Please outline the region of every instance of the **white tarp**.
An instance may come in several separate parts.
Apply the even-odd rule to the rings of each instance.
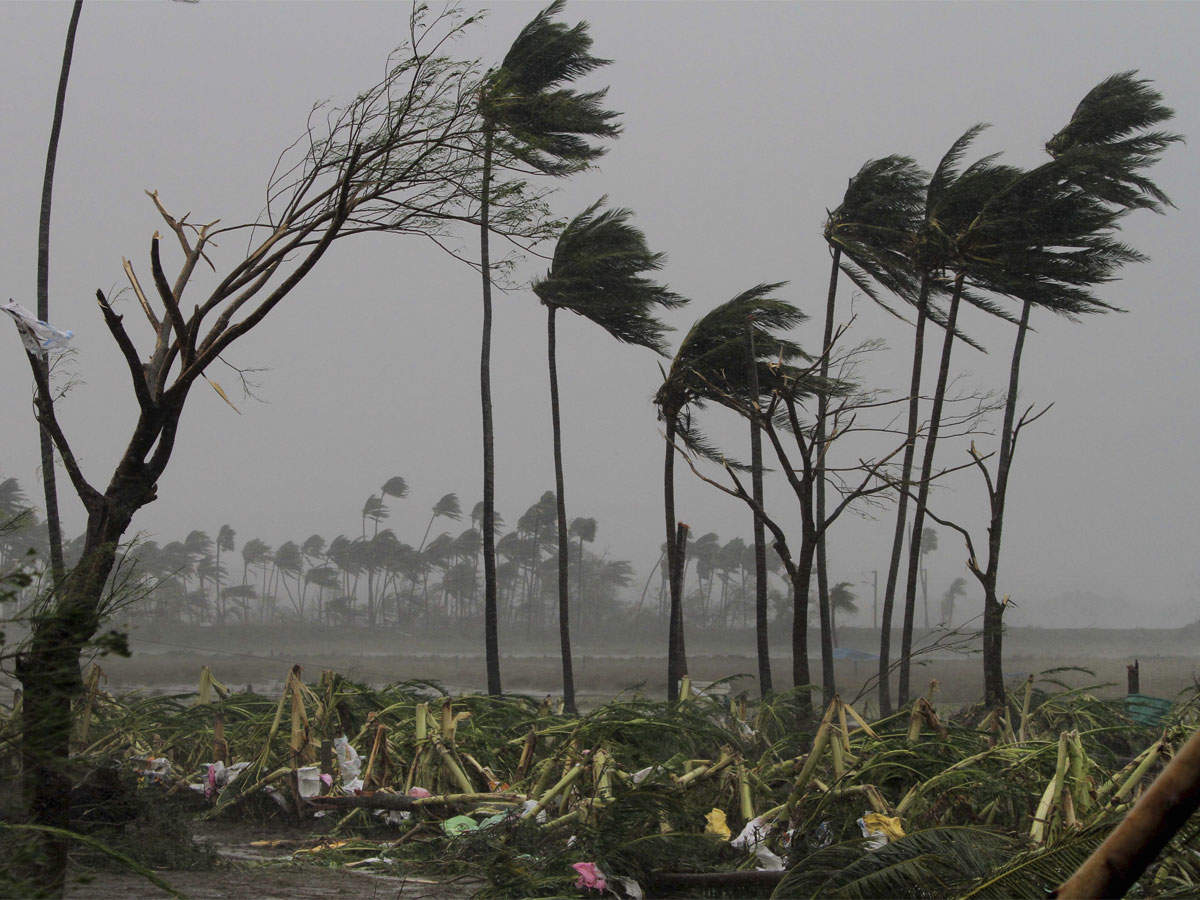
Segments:
[[[35,354],[47,351],[63,351],[68,341],[74,336],[72,331],[62,331],[37,318],[30,310],[11,300],[0,308],[13,318],[22,341],[27,351]]]

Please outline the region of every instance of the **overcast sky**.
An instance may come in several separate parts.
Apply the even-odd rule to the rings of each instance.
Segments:
[[[820,225],[863,160],[891,153],[910,154],[928,168],[971,123],[993,123],[976,147],[1025,166],[1043,161],[1041,147],[1091,86],[1110,73],[1135,68],[1159,85],[1184,136],[1197,136],[1199,11],[1194,4],[966,3],[573,3],[564,18],[590,21],[597,54],[614,60],[585,83],[606,86],[625,130],[595,171],[563,183],[552,201],[557,214],[571,216],[602,194],[633,209],[652,246],[670,257],[661,277],[693,302],[670,318],[677,329],[755,282],[787,280],[782,295],[814,316],[797,338],[817,344],[829,261]],[[55,185],[51,267],[51,321],[76,333],[75,386],[60,407],[64,426],[91,480],[105,484],[129,434],[135,407],[121,360],[97,312],[93,292],[122,287],[122,255],[148,274],[148,238],[161,224],[142,190],[156,188],[169,208],[199,221],[252,219],[277,156],[300,132],[315,100],[345,100],[380,80],[389,50],[405,37],[408,7],[401,3],[202,3],[86,3],[78,34]],[[158,501],[138,514],[134,527],[163,542],[224,524],[271,543],[356,532],[363,500],[391,475],[404,475],[412,489],[386,523],[415,544],[436,498],[455,490],[468,510],[481,496],[478,354],[481,308],[477,275],[417,238],[348,238],[229,358],[256,368],[260,401],[238,399],[230,373],[213,370],[243,411],[238,416],[204,385],[193,392]],[[1019,606],[1010,621],[1125,625],[1180,624],[1200,618],[1197,325],[1197,158],[1194,144],[1175,146],[1153,174],[1179,209],[1128,218],[1124,237],[1152,257],[1102,294],[1127,312],[1071,323],[1036,315],[1022,374],[1022,398],[1055,408],[1023,436],[1010,491],[1000,586]],[[559,328],[568,513],[600,520],[596,549],[648,571],[662,542],[660,434],[651,398],[659,379],[656,359],[569,315]],[[36,209],[69,3],[0,3],[3,176],[0,186],[0,296],[35,307]],[[552,483],[543,311],[526,290],[497,297],[494,367],[498,509],[510,523]],[[29,373],[14,330],[0,331],[0,475],[18,477],[32,499],[40,492]],[[832,578],[859,582],[869,619],[871,570],[886,568],[892,516],[846,520],[830,540]],[[868,369],[873,383],[900,391],[911,361],[910,330],[859,298],[854,332],[889,344]],[[700,533],[749,537],[747,511],[680,471],[679,515]],[[991,352],[956,351],[964,385],[1002,391],[1013,332],[968,310],[965,325]],[[456,50],[494,64],[539,4],[498,3]],[[937,492],[937,509],[983,533],[983,487],[966,472]],[[965,571],[961,544],[945,531],[930,564],[931,594]],[[733,453],[744,453],[745,429],[713,416],[712,431]],[[789,523],[798,519],[784,487],[774,484],[767,504]],[[82,511],[63,478],[62,505],[70,533],[82,527]],[[946,443],[938,462],[965,460],[962,443]],[[1086,608],[1062,599],[1080,592],[1103,598]],[[233,241],[215,251],[218,265],[235,261]],[[517,273],[524,284],[545,266],[532,260]]]

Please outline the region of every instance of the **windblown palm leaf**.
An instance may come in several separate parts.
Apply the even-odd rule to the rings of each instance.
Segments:
[[[532,284],[533,292],[548,306],[570,310],[601,326],[619,341],[647,347],[665,355],[663,335],[668,328],[651,314],[654,307],[675,308],[687,303],[685,299],[645,277],[645,273],[658,271],[663,263],[663,254],[650,251],[643,233],[629,222],[633,212],[622,207],[600,211],[606,199],[602,197],[568,224],[558,239],[551,266],[545,277]]]

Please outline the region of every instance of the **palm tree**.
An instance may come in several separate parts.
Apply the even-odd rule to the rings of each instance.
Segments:
[[[832,254],[826,302],[822,350],[818,371],[821,380],[827,380],[833,352],[839,274],[843,272],[881,306],[894,314],[874,287],[879,284],[917,308],[916,334],[922,339],[927,308],[928,280],[922,291],[904,250],[920,219],[922,197],[928,177],[910,157],[895,155],[867,161],[849,182],[840,204],[827,217],[823,234]],[[826,431],[829,417],[828,392],[819,393],[814,437],[815,453],[815,520],[821,523],[826,520]],[[823,660],[831,657],[833,641],[825,534],[823,528],[817,544],[816,566]],[[912,459],[902,471],[907,479]]]
[[[219,529],[215,544],[216,567],[217,571],[216,596],[218,614],[223,622],[225,614],[225,608],[222,593],[222,579],[225,570],[220,561],[220,554],[222,550],[232,552],[235,548],[235,531],[229,524],[223,524]]]
[[[678,683],[686,668],[682,610],[682,579],[685,550],[676,516],[674,492],[675,439],[680,438],[691,450],[708,455],[719,455],[692,424],[690,412],[709,401],[727,402],[728,396],[746,396],[745,335],[748,321],[753,334],[754,352],[761,371],[779,360],[791,359],[799,353],[799,347],[778,335],[807,318],[797,308],[771,296],[783,283],[763,284],[750,288],[701,317],[683,338],[654,400],[665,430],[664,499],[667,545],[667,571],[670,590],[668,654],[668,698],[678,697]],[[794,662],[794,676],[805,678],[797,684],[808,684],[807,657],[801,662]],[[760,372],[762,383],[773,383],[771,372]]]
[[[944,593],[941,599],[940,611],[941,617],[940,626],[950,627],[953,621],[955,602],[958,597],[965,596],[966,590],[966,579],[962,577],[956,577]]]
[[[972,558],[970,567],[983,587],[985,596],[983,645],[985,702],[995,706],[1003,703],[1002,620],[1005,604],[997,597],[997,580],[1007,488],[1018,432],[1029,419],[1016,416],[1020,363],[1033,305],[1068,315],[1111,309],[1092,295],[1088,288],[1112,279],[1122,264],[1144,258],[1110,237],[1123,214],[1139,208],[1161,213],[1171,200],[1144,174],[1180,136],[1152,129],[1174,117],[1150,82],[1130,71],[1110,76],[1094,87],[1078,104],[1069,122],[1045,144],[1054,162],[1039,168],[1038,191],[1010,216],[1033,232],[1035,245],[1019,247],[995,262],[999,273],[988,272],[1011,294],[1023,302],[1013,353],[995,479],[989,490],[991,505],[986,566],[981,569]]]
[[[854,584],[844,581],[834,585],[830,592],[830,606],[834,643],[836,647],[836,616],[840,611],[849,614],[857,613],[858,608],[855,602],[857,596],[852,589]]]
[[[1010,212],[1010,198],[1032,188],[1027,174],[1014,167],[994,163],[992,155],[974,163],[948,182],[933,204],[917,249],[925,260],[954,275],[937,377],[925,436],[921,468],[917,481],[906,580],[898,691],[899,704],[904,705],[909,699],[912,637],[915,620],[916,592],[921,559],[921,546],[935,454],[949,380],[950,360],[956,336],[957,316],[967,283],[976,284],[981,281],[976,272],[976,260],[986,259],[1000,252],[996,225],[1003,223]]]
[[[281,575],[289,575],[293,577],[297,585],[297,592],[293,594],[286,578],[282,578],[283,584],[295,611],[298,616],[303,617],[304,609],[301,597],[300,585],[303,574],[303,555],[299,545],[292,541],[288,541],[278,547],[274,556],[274,563]]]
[[[579,92],[562,86],[609,62],[589,54],[592,42],[586,22],[569,27],[552,19],[563,9],[563,0],[555,0],[522,29],[499,67],[488,72],[479,95],[479,110],[483,124],[483,149],[480,224],[483,323],[481,347],[481,398],[484,466],[482,531],[484,542],[485,649],[489,695],[501,693],[495,561],[493,420],[490,381],[491,317],[491,272],[489,236],[494,155],[501,164],[521,166],[544,175],[565,176],[585,168],[605,151],[583,137],[613,137],[619,133],[615,112],[602,108],[605,91]]]
[[[559,309],[570,310],[602,328],[618,341],[642,346],[666,356],[663,338],[666,326],[653,316],[656,308],[670,309],[683,305],[687,301],[645,276],[662,268],[664,255],[649,251],[644,234],[629,223],[632,211],[620,208],[601,211],[603,197],[573,219],[559,236],[549,271],[531,287],[547,309],[548,357],[556,491],[558,549],[558,599],[565,709],[575,712],[568,611],[568,528],[566,516],[556,352],[556,314]]]
[[[582,611],[586,611],[584,596],[584,542],[591,543],[595,541],[597,529],[597,522],[595,518],[587,517],[576,517],[571,522],[569,528],[569,537],[577,537],[579,542],[577,556],[577,584],[576,599]]]
[[[938,535],[936,530],[930,527],[925,527],[922,532],[920,543],[920,551],[922,563],[921,568],[921,581],[923,600],[925,624],[926,631],[931,627],[928,598],[928,571],[924,560],[925,556],[937,550],[938,546]]]
[[[954,323],[939,315],[930,298],[947,290],[938,273],[945,265],[949,232],[939,221],[948,211],[961,211],[954,188],[961,176],[960,163],[969,146],[986,126],[979,123],[963,133],[942,157],[927,183],[919,213],[906,235],[891,236],[879,261],[865,254],[860,258],[872,278],[904,297],[911,296],[915,280],[916,321],[914,330],[913,359],[908,398],[907,439],[898,481],[901,486],[897,502],[896,517],[881,614],[878,690],[881,714],[891,712],[890,657],[891,626],[909,502],[908,486],[911,480],[919,425],[919,408],[926,319],[933,318],[953,333]],[[969,302],[978,303],[991,311],[995,308],[980,299],[968,294]],[[860,279],[860,288],[871,289],[864,279]],[[906,265],[910,274],[903,275]]]

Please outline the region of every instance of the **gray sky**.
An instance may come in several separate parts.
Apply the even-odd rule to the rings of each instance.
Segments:
[[[591,22],[596,54],[615,60],[586,83],[605,86],[625,129],[597,170],[560,185],[554,211],[571,216],[601,194],[633,208],[652,245],[670,256],[662,277],[693,303],[670,320],[678,328],[757,281],[790,281],[781,295],[814,315],[798,339],[817,344],[828,263],[819,226],[863,160],[898,151],[931,167],[952,140],[976,120],[994,123],[976,147],[1030,166],[1088,88],[1112,72],[1136,68],[1159,85],[1184,136],[1197,136],[1199,11],[1193,4],[575,3],[565,19]],[[94,290],[122,287],[122,255],[148,278],[148,237],[161,225],[142,190],[155,187],[171,210],[229,223],[254,216],[277,154],[299,134],[314,100],[344,100],[380,80],[388,51],[405,36],[407,6],[399,3],[204,3],[88,3],[81,19],[58,166],[52,236],[51,321],[76,332],[78,380],[59,413],[89,476],[105,483],[132,425],[135,406],[120,359],[95,308]],[[480,497],[478,382],[479,285],[475,274],[418,239],[371,236],[339,243],[309,279],[229,356],[238,365],[259,367],[259,401],[239,401],[240,417],[207,388],[194,390],[158,501],[138,514],[134,526],[162,541],[226,524],[269,543],[356,532],[363,500],[390,475],[405,475],[413,490],[388,521],[401,539],[416,543],[435,499],[455,490],[468,510]],[[1039,316],[1024,359],[1022,397],[1056,407],[1023,437],[1010,494],[1000,588],[1019,604],[1011,622],[1178,624],[1200,618],[1200,488],[1193,472],[1200,417],[1197,401],[1197,168],[1194,145],[1175,147],[1153,174],[1180,209],[1130,217],[1124,236],[1152,257],[1103,294],[1129,312],[1074,324]],[[601,524],[596,549],[648,569],[662,544],[661,439],[650,398],[659,380],[656,360],[569,316],[559,329],[569,515],[595,515]],[[35,306],[36,222],[43,161],[69,3],[0,3],[0,78],[7,88],[0,133],[5,159],[0,218],[0,297]],[[526,290],[498,297],[494,351],[498,509],[510,522],[552,484],[543,311]],[[1,473],[18,477],[32,498],[39,492],[27,365],[12,328],[0,335]],[[832,578],[857,581],[886,566],[892,517],[846,520],[831,540]],[[749,536],[748,514],[681,470],[679,515],[699,533]],[[910,364],[910,331],[859,298],[856,334],[889,342],[869,367],[874,383],[900,387]],[[992,352],[955,351],[965,384],[1003,390],[1012,332],[969,311],[965,324]],[[459,49],[494,63],[539,4],[499,3]],[[938,491],[936,508],[983,533],[984,497],[978,480],[966,473]],[[932,594],[964,570],[960,543],[945,531],[930,567]],[[712,431],[734,453],[743,452],[744,429],[714,415]],[[68,488],[62,499],[69,532],[82,526],[82,511]],[[768,505],[795,523],[786,488],[773,485]],[[1083,591],[1107,600],[1082,609],[1061,598]],[[965,460],[962,444],[946,444],[938,462]],[[524,282],[545,268],[534,260],[519,271]],[[232,242],[216,252],[228,265],[237,251]],[[231,373],[211,372],[234,395]]]

